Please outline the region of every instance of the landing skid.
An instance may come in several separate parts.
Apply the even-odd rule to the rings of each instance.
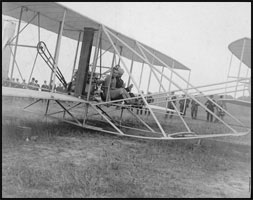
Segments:
[[[120,107],[120,121],[115,120],[105,109],[106,108],[110,108],[104,105],[104,109],[101,105],[92,104],[92,102],[87,102],[85,103],[87,107],[83,106],[84,109],[77,108],[87,114],[88,112],[88,107],[92,108],[93,112],[93,116],[101,117],[104,120],[103,123],[107,123],[107,126],[99,127],[99,120],[95,119],[93,123],[97,123],[96,125],[90,123],[93,122],[87,119],[80,120],[78,116],[75,116],[76,113],[73,110],[84,103],[82,102],[76,103],[68,108],[62,101],[56,100],[51,99],[47,100],[46,111],[44,115],[45,117],[49,117],[55,119],[86,129],[112,134],[114,135],[128,137],[137,139],[158,140],[178,140],[201,139],[218,137],[235,136],[242,136],[250,133],[250,130],[237,132],[208,134],[203,135],[198,134],[192,131],[188,131],[169,133],[165,133],[165,135],[161,132],[155,130],[139,116],[133,112],[129,106],[124,106]],[[135,127],[130,127],[122,124],[122,116],[125,109],[130,115],[135,117],[135,119],[146,129]],[[38,99],[29,105],[23,108],[24,110],[38,114],[40,113],[27,110],[27,108],[40,102],[43,99]],[[54,107],[59,106],[59,110],[57,111],[49,112],[50,103],[55,102]],[[56,116],[60,114],[63,113],[62,117]],[[120,104],[115,104],[118,106]],[[115,107],[114,105],[110,107]]]

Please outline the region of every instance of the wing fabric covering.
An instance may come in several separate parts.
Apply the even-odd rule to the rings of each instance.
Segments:
[[[247,38],[244,38],[237,40],[231,43],[228,47],[231,52],[232,52],[240,61],[242,57],[242,61],[247,67],[251,68],[251,39]]]
[[[95,21],[55,2],[2,2],[2,14],[19,19],[21,10],[21,6],[28,9],[23,9],[22,21],[28,22],[38,11],[40,14],[40,21],[39,25],[37,19],[32,20],[31,24],[42,27],[47,30],[58,34],[59,28],[59,24],[63,17],[64,9],[67,9],[67,13],[65,17],[63,36],[67,37],[74,40],[78,40],[80,31],[83,31],[84,27],[92,28],[96,30],[100,29],[101,23]],[[152,48],[145,45],[145,46],[150,52],[154,52],[155,55],[163,60],[167,64],[172,67],[173,60],[175,64],[173,68],[184,70],[191,70],[189,68],[172,58]],[[107,28],[125,42],[132,48],[135,49],[135,39],[126,36],[118,32],[107,27]],[[131,60],[132,59],[137,62],[143,62],[143,60],[136,55],[133,56],[133,53],[127,48],[123,48],[122,52],[122,56],[127,58]],[[102,34],[102,49],[113,53],[114,51],[110,42],[105,34]],[[93,42],[94,47],[98,36],[98,31],[96,31]],[[114,38],[113,41],[116,45],[119,50],[122,48],[117,43],[117,39]],[[156,59],[153,64],[159,66],[161,65]],[[152,60],[151,55],[147,55],[150,57],[149,60]]]

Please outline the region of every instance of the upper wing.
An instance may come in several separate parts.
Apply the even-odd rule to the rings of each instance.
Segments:
[[[247,38],[244,38],[237,40],[231,43],[228,47],[231,52],[240,60],[242,60],[243,63],[250,68],[251,68],[251,39]]]
[[[62,21],[63,15],[65,9],[67,10],[65,18],[63,36],[76,40],[78,40],[80,30],[83,31],[84,27],[96,29],[99,29],[101,23],[95,21],[55,2],[2,2],[2,14],[10,16],[19,19],[20,15],[21,7],[26,8],[23,10],[22,19],[23,21],[28,22],[36,13],[40,13],[40,22],[35,18],[31,23],[36,26],[40,25],[40,27],[53,32],[57,34],[59,30],[59,22]],[[155,55],[166,63],[170,66],[172,66],[174,61],[174,69],[191,70],[174,59],[148,46],[144,45],[149,51],[154,52]],[[114,33],[128,45],[134,49],[136,40],[128,37],[122,34],[107,27],[110,31]],[[132,52],[127,48],[122,48],[122,56],[133,60],[138,62],[142,62],[142,59],[135,55],[133,56]],[[106,35],[102,33],[102,49],[112,52],[114,51],[109,40],[108,40]],[[162,66],[162,64],[155,60],[153,64]],[[96,33],[93,42],[94,47],[98,33]],[[117,44],[116,38],[112,38],[113,42]],[[152,60],[151,55],[147,55],[148,59]],[[119,45],[116,46],[120,49]]]

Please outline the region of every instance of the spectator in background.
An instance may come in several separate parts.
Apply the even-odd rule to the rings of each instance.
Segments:
[[[10,78],[8,76],[6,80],[2,80],[2,86],[6,87],[10,87]]]
[[[148,104],[149,102],[149,104],[154,102],[154,98],[150,95],[153,93],[149,92],[148,91],[148,95],[149,96],[145,97],[147,101]],[[148,108],[146,108],[144,112],[144,115],[148,114],[149,117],[150,113],[150,112]]]
[[[192,98],[191,105],[191,115],[192,119],[196,119],[197,118],[198,108],[199,104],[193,99]]]
[[[44,82],[42,86],[41,87],[41,91],[44,91],[49,92],[50,88],[49,90],[49,85],[47,85],[47,81],[45,79]]]
[[[56,88],[57,93],[58,92],[62,92],[60,93],[64,92],[64,89],[62,85],[61,84],[60,82],[59,84]]]
[[[22,88],[22,86],[20,82],[19,83],[19,78],[16,78],[16,82],[15,87],[18,88]]]
[[[183,114],[183,118],[186,114],[186,111],[189,106],[190,100],[189,98],[185,98],[185,96],[183,93],[182,97],[183,98],[179,100],[180,108],[180,112],[182,116]]]
[[[38,84],[38,80],[35,80],[35,90],[40,90],[40,85]]]
[[[168,100],[167,104],[167,108],[173,110],[175,110],[174,105],[173,107],[173,103],[176,107],[176,96],[174,91],[172,91],[171,94],[171,96],[167,97],[166,100]],[[166,111],[165,117],[167,118],[169,113],[170,113],[170,120],[173,116],[173,112],[171,111]]]
[[[212,103],[216,101],[213,99],[213,95],[208,96],[212,99],[210,100],[208,99],[205,104],[207,107],[211,112],[210,112],[206,110],[207,114],[207,121],[210,122],[208,121],[212,122],[213,120],[213,115],[215,107],[216,107],[214,103]]]
[[[16,87],[16,85],[15,78],[12,78],[10,85],[12,87]]]
[[[31,81],[30,83],[29,81],[28,88],[32,90],[36,90],[35,85],[35,78],[33,77]]]
[[[27,80],[23,79],[22,86],[23,89],[27,88],[26,87],[26,81]]]
[[[142,115],[143,109],[143,107],[144,103],[142,98],[141,95],[142,94],[142,95],[144,95],[144,91],[141,90],[141,92],[142,93],[140,94],[138,94],[139,99],[138,97],[137,101],[137,105],[135,106],[137,115],[140,113],[140,115]]]
[[[221,107],[220,109],[217,105],[216,108],[216,114],[222,121],[225,115],[225,111],[223,110],[227,110],[226,104],[223,100],[223,95],[220,95],[220,98],[217,102],[217,104]],[[218,122],[218,121],[217,117],[214,121],[214,122]]]

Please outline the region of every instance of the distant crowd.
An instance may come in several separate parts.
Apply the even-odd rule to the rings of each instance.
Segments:
[[[45,79],[44,82],[40,87],[40,83],[39,85],[38,80],[33,77],[31,81],[28,84],[24,78],[22,83],[21,81],[20,83],[19,78],[11,78],[13,79],[7,78],[7,79],[2,81],[2,86],[9,87],[17,88],[28,89],[40,91],[44,91],[48,92],[51,91],[52,86],[51,88]],[[62,86],[60,82],[57,87],[55,84],[55,90],[58,92],[63,92],[65,91],[63,86]]]
[[[214,114],[216,115],[222,120],[225,115],[225,111],[223,110],[227,110],[226,104],[222,101],[223,97],[223,95],[218,96],[220,99],[218,101],[214,100],[214,96],[210,94],[209,98],[204,104],[209,110],[210,111],[206,110],[207,115],[206,116],[206,121],[209,122],[218,122],[218,118],[217,120],[216,117],[214,121]],[[180,98],[178,104],[179,102],[179,111],[181,116],[184,117],[186,114],[186,112],[189,107],[189,106],[191,102],[191,118],[193,119],[197,119],[198,109],[199,103],[198,103],[193,99],[191,100],[188,98],[183,94]],[[173,91],[166,99],[168,101],[167,106],[168,110],[166,114],[166,119],[170,113],[170,119],[174,114],[175,116],[176,108],[176,101],[177,97]],[[197,98],[197,96],[194,97]]]

